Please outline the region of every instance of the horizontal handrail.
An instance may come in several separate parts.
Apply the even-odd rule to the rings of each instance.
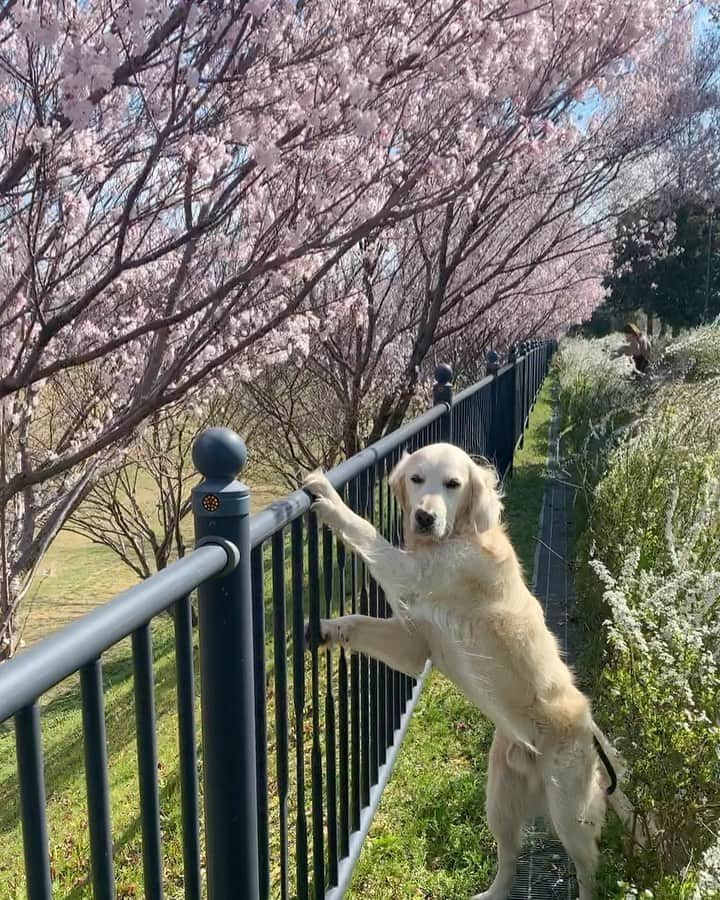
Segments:
[[[113,599],[45,638],[37,644],[0,666],[0,723],[8,718],[58,683],[97,658],[102,653],[146,623],[156,615],[209,579],[223,571],[229,562],[229,555],[222,545],[206,544],[142,582],[119,594]]]
[[[327,472],[327,477],[336,489],[340,489],[352,478],[381,460],[423,429],[448,412],[447,403],[438,403],[430,409]],[[292,521],[310,509],[310,499],[306,492],[299,489],[270,504],[261,511],[250,517],[250,542],[254,549]],[[451,402],[453,408],[489,385],[497,377],[512,369],[516,363],[512,362],[501,367],[495,375],[489,375],[454,396]]]
[[[454,407],[463,401],[467,399],[489,385],[492,381],[495,375],[488,375],[478,382],[466,388],[457,394],[453,396],[451,405]],[[502,368],[499,373],[509,368],[513,368],[511,364]]]
[[[316,635],[319,616],[354,611],[382,618],[390,612],[384,593],[361,564],[307,513],[312,500],[299,489],[251,517],[249,489],[238,479],[248,457],[243,441],[229,429],[210,428],[194,441],[193,462],[204,478],[193,490],[196,550],[159,573],[128,590],[0,666],[0,722],[14,715],[26,872],[33,897],[46,900],[52,895],[39,697],[79,669],[80,674],[91,872],[96,894],[110,894],[118,872],[114,874],[102,660],[104,651],[131,635],[145,883],[147,895],[159,893],[163,868],[157,757],[151,620],[175,603],[174,618],[184,875],[188,896],[199,896],[201,876],[195,671],[196,645],[200,664],[207,895],[214,897],[240,896],[255,900],[274,892],[271,847],[280,847],[279,876],[289,897],[294,876],[298,896],[312,892],[328,900],[340,897],[348,884],[422,684],[374,659],[341,656],[337,663],[313,646],[306,656],[306,619]],[[451,367],[438,366],[431,409],[333,468],[327,475],[338,491],[347,487],[351,504],[366,513],[388,540],[396,538],[401,513],[387,479],[402,450],[445,440],[491,459],[504,474],[511,468],[514,443],[520,440],[552,353],[552,346],[522,347],[517,358],[453,397]],[[198,635],[193,636],[190,594],[198,588]],[[274,695],[275,741],[268,726],[269,701]],[[275,752],[277,783],[269,776],[269,756]],[[312,736],[306,734],[307,703],[312,710]],[[268,667],[268,641],[273,637],[274,656]],[[278,830],[279,844],[271,841],[271,828]],[[271,802],[279,818],[270,817]]]
[[[340,489],[353,477],[365,471],[397,449],[406,441],[434,422],[447,412],[447,404],[439,404],[362,450],[332,469],[327,474],[330,481],[336,489]],[[261,511],[250,517],[250,541],[253,548],[265,541],[274,533],[308,510],[310,506],[310,499],[306,492],[300,489],[271,504]]]

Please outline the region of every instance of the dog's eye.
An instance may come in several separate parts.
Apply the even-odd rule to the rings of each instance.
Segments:
[[[417,474],[413,474],[410,479],[413,483],[418,484],[423,484],[425,480],[421,475]]]
[[[451,478],[444,482],[445,487],[449,489],[456,489],[461,486],[461,482],[455,478]]]

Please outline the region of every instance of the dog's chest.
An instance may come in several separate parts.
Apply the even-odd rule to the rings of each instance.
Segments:
[[[503,685],[506,679],[503,672],[506,667],[498,649],[499,645],[492,621],[480,615],[470,616],[447,605],[425,601],[413,605],[411,613],[414,623],[425,639],[430,649],[433,666],[447,677],[493,721],[498,725],[505,725],[507,733],[514,733],[517,729],[506,722],[506,715]]]
[[[448,605],[427,600],[420,600],[412,606],[410,614],[417,627],[422,633],[430,648],[433,665],[453,680],[459,683],[476,673],[483,663],[491,661],[491,642],[480,618],[470,616],[454,609]]]

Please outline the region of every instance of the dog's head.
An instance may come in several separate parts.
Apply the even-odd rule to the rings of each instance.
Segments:
[[[498,487],[498,475],[493,467],[476,463],[466,453],[452,445],[443,443],[428,446],[411,454],[404,455],[389,477],[389,483],[403,510],[406,543],[410,545],[424,541],[438,541],[450,536],[465,533],[478,533],[499,525],[502,509]]]

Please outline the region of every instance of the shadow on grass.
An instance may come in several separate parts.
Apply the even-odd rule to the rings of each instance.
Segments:
[[[113,838],[113,855],[116,865],[116,879],[118,875],[118,860],[136,856],[140,867],[139,871],[142,872],[142,816],[138,814],[117,838]],[[180,808],[180,790],[179,773],[176,769],[168,777],[164,785],[159,791],[160,810]],[[182,840],[182,826],[179,815],[170,819],[164,817],[162,821],[162,840],[164,849],[171,839]],[[73,886],[64,896],[63,900],[85,900],[92,896],[91,880],[89,874]]]
[[[45,767],[46,795],[48,803],[63,794],[84,771],[84,756],[79,679],[75,674],[43,704],[41,712]],[[105,721],[110,759],[135,742],[135,717],[132,655],[127,641],[102,665],[105,693]],[[176,688],[173,629],[163,623],[153,636],[156,714],[158,718],[176,710]],[[20,815],[15,757],[14,736],[10,727],[0,734],[0,756],[10,761],[9,769],[0,782],[0,832],[8,831],[16,825]]]

